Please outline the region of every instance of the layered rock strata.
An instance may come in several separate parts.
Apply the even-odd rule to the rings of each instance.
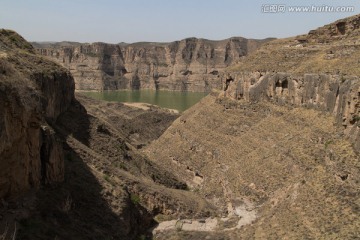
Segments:
[[[220,41],[212,41],[204,39],[190,38],[169,43],[150,43],[116,44],[97,43],[89,44],[68,43],[46,44],[34,43],[38,53],[51,59],[69,69],[74,77],[77,90],[105,90],[128,89],[138,89],[142,88],[207,92],[222,85],[219,74],[222,70],[258,48],[261,44],[269,40],[255,40],[236,37]]]
[[[352,141],[356,150],[360,151],[360,82],[358,77],[354,77],[337,75],[315,74],[296,75],[288,73],[268,73],[255,72],[251,73],[234,73],[225,77],[223,83],[224,95],[234,99],[244,99],[251,102],[256,102],[264,100],[268,100],[275,103],[284,105],[285,104],[301,107],[312,108],[331,113],[336,119],[337,124],[343,127],[345,133]]]

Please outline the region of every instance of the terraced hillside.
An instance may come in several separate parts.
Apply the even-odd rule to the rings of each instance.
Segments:
[[[174,173],[177,177],[191,186],[191,190],[198,193],[223,211],[222,218],[218,217],[216,226],[209,231],[187,231],[165,230],[157,233],[158,239],[196,239],[200,237],[210,236],[210,239],[222,236],[226,239],[277,239],[332,238],[350,239],[360,235],[358,213],[360,205],[359,199],[360,162],[351,145],[338,130],[331,114],[310,109],[276,105],[266,101],[253,103],[244,100],[236,101],[225,98],[218,98],[218,93],[213,93],[185,113],[157,140],[146,149],[147,154],[158,164],[167,169],[177,169]],[[255,213],[256,217],[251,223],[242,226],[241,219],[247,219]]]

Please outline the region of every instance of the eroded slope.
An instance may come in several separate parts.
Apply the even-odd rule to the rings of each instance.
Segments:
[[[335,22],[311,31],[307,34],[289,38],[275,40],[267,43],[262,46],[256,51],[229,68],[228,71],[245,71],[280,72],[299,73],[303,74],[308,73],[325,73],[329,74],[360,75],[359,69],[360,45],[359,37],[360,35],[360,15],[356,15],[351,17],[339,20]]]
[[[187,111],[157,140],[145,150],[157,164],[169,169],[178,169],[174,174],[189,185],[191,189],[207,199],[223,211],[224,219],[218,218],[217,229],[206,233],[190,231],[185,233],[173,231],[158,232],[159,239],[177,239],[204,236],[225,236],[230,239],[263,238],[271,239],[288,238],[336,238],[348,239],[359,235],[358,227],[360,223],[358,218],[359,200],[359,158],[354,152],[350,143],[344,139],[335,125],[335,121],[330,114],[310,109],[276,105],[266,102],[251,103],[243,100],[235,101],[224,98],[217,98],[218,93],[209,96]],[[233,228],[254,209],[257,217],[253,223],[239,229]]]

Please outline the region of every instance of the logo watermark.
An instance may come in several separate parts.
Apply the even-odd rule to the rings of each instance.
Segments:
[[[352,12],[356,11],[354,6],[339,6],[321,5],[299,6],[290,6],[283,4],[263,4],[261,8],[261,12],[264,13],[287,13],[285,12],[294,13],[341,13]]]

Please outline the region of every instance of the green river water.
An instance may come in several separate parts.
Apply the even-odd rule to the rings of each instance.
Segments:
[[[147,89],[143,90],[121,90],[115,91],[93,92],[80,92],[85,95],[96,99],[108,101],[127,102],[142,102],[157,105],[164,108],[176,109],[182,112],[195,104],[209,93],[197,92],[183,92],[160,90],[152,90]]]

